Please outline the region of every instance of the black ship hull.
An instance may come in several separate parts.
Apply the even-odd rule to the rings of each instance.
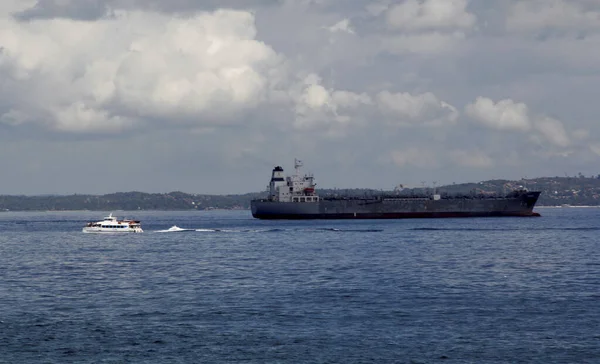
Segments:
[[[431,212],[422,212],[420,213],[341,213],[319,214],[266,214],[256,213],[252,216],[259,219],[272,220],[282,219],[295,220],[328,219],[400,219],[423,218],[447,218],[502,217],[537,217],[541,215],[535,212],[529,213],[499,212],[443,212],[439,213]]]
[[[541,192],[524,192],[508,197],[443,198],[437,200],[426,198],[404,198],[392,197],[362,198],[345,198],[323,199],[318,202],[281,202],[265,200],[254,200],[251,204],[252,216],[259,219],[289,219],[293,220],[308,219],[396,219],[419,218],[463,218],[486,217],[530,217],[539,216],[533,209]]]

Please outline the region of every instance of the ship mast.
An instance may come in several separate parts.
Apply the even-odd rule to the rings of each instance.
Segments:
[[[295,174],[298,178],[299,176],[299,168],[303,166],[302,161],[295,158],[294,161],[295,170]]]

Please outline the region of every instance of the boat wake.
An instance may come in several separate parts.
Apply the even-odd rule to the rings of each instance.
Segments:
[[[382,232],[382,229],[350,229],[328,228],[311,228],[307,229],[303,228],[294,228],[288,229],[282,228],[260,229],[228,229],[206,228],[181,228],[175,225],[170,228],[165,230],[158,230],[154,232],[161,233],[186,232],[224,233],[274,233],[290,231],[321,232],[334,232],[338,233],[357,232],[361,233]]]
[[[175,225],[174,225],[168,229],[164,230],[159,230],[155,232],[161,233],[178,232],[195,231],[195,229],[187,229],[181,228]]]

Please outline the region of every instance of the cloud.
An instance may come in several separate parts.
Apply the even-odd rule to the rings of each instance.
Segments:
[[[436,125],[455,122],[458,117],[458,111],[448,103],[441,101],[432,93],[426,93],[415,95],[408,93],[392,93],[388,91],[383,91],[378,93],[376,98],[377,104],[381,111],[391,119],[394,124],[413,124]]]
[[[599,156],[600,156],[600,143],[594,143],[596,144],[591,144],[589,147],[592,152]]]
[[[574,139],[581,140],[585,140],[589,138],[590,137],[590,133],[588,130],[582,129],[578,129],[576,130],[575,130],[571,133]]]
[[[392,5],[369,7],[368,11],[374,16],[378,17],[383,16],[389,32],[382,42],[383,49],[393,54],[399,55],[410,54],[422,54],[426,55],[444,53],[456,49],[466,37],[467,32],[471,31],[476,23],[476,16],[466,10],[468,0],[457,0],[453,1],[441,0],[407,0],[398,4]]]
[[[531,137],[535,139],[540,137],[549,142],[555,146],[563,148],[569,146],[571,142],[562,122],[544,115],[530,115],[529,109],[525,103],[518,103],[510,99],[501,100],[495,103],[490,98],[478,97],[475,102],[466,106],[465,111],[474,121],[482,124],[492,129],[518,132],[529,131],[533,128],[539,133],[539,137],[532,134]]]
[[[349,19],[343,19],[335,24],[327,28],[327,29],[333,33],[339,32],[343,32],[351,34],[355,33],[353,29],[351,28]]]
[[[595,1],[583,0],[521,0],[512,4],[507,21],[507,29],[514,31],[537,31],[546,29],[567,30],[588,30],[592,29],[596,30],[600,29],[600,12]]]
[[[370,15],[374,16],[378,16],[382,14],[388,10],[389,6],[390,5],[386,2],[375,2],[371,1],[365,5],[365,8]]]
[[[510,99],[506,99],[495,103],[491,99],[483,97],[478,97],[475,102],[466,106],[465,113],[475,121],[493,129],[504,130],[528,131],[531,127],[531,123],[529,119],[527,106],[523,103],[517,103]]]
[[[535,122],[535,126],[538,131],[549,141],[553,144],[559,147],[566,147],[570,145],[570,140],[564,127],[561,121],[548,117],[544,116],[539,118]]]
[[[14,17],[20,20],[27,21],[37,19],[64,18],[83,20],[94,20],[104,16],[109,12],[108,2],[101,0],[88,0],[84,1],[78,0],[38,0],[34,4],[21,11],[15,12]]]
[[[386,15],[386,21],[388,26],[393,29],[410,30],[410,31],[421,30],[452,29],[469,29],[473,27],[477,18],[466,10],[467,4],[467,0],[426,0],[422,1],[416,0],[407,0],[389,8]]]
[[[181,122],[205,124],[227,122],[244,110],[272,100],[285,76],[284,60],[271,47],[257,40],[253,14],[244,11],[220,10],[215,12],[199,13],[191,17],[171,17],[159,14],[134,11],[117,13],[115,17],[89,22],[66,19],[37,20],[17,25],[9,18],[0,20],[0,72],[10,75],[4,79],[5,86],[18,82],[20,88],[2,87],[2,97],[13,100],[9,113],[21,115],[20,122],[36,122],[65,131],[81,132],[111,130],[107,125],[132,126],[141,120],[159,119],[168,122]]]
[[[354,121],[360,121],[352,116],[352,111],[361,106],[370,105],[372,102],[371,97],[366,94],[359,94],[348,91],[327,89],[321,83],[321,78],[314,74],[310,74],[303,81],[300,92],[295,95],[295,112],[296,114],[295,127],[299,129],[307,129],[312,130],[316,128],[325,128],[336,134],[340,132],[350,123]]]
[[[450,51],[458,47],[461,42],[465,40],[465,34],[462,32],[443,33],[439,32],[428,32],[420,34],[402,34],[390,37],[383,40],[383,45],[386,50],[393,54],[399,55],[410,54],[436,54]]]
[[[67,107],[55,111],[56,118],[54,127],[59,131],[74,132],[82,132],[119,133],[125,130],[133,128],[136,124],[137,120],[117,115],[111,115],[108,111],[91,108],[80,101],[72,104]]]
[[[156,0],[35,0],[23,0],[24,4],[14,13],[15,18],[24,21],[59,18],[83,20],[96,20],[107,16],[111,16],[116,12],[123,10],[129,11],[134,10],[139,10],[155,12],[161,12],[167,14],[188,14],[196,12],[211,11],[222,9],[231,9],[246,10],[281,4],[280,0],[246,0],[242,2],[235,0],[205,0],[201,1],[191,0],[174,0],[170,1]],[[7,2],[16,0],[3,0]]]
[[[0,168],[11,170],[11,180],[3,184],[5,192],[67,192],[126,187],[161,190],[175,186],[193,191],[246,192],[264,184],[261,169],[301,157],[325,185],[345,184],[384,187],[398,178],[396,164],[406,169],[401,182],[477,180],[527,175],[541,175],[583,172],[589,174],[598,168],[594,149],[600,140],[600,125],[596,122],[600,106],[595,100],[600,71],[600,34],[596,16],[599,11],[597,0],[500,1],[412,0],[347,1],[343,0],[203,0],[39,0],[0,0],[0,150]],[[111,185],[114,175],[105,178],[80,173],[83,164],[101,162],[105,155],[134,155],[139,175],[115,165],[115,173],[130,173],[118,187]],[[45,176],[55,173],[51,161],[63,158],[73,167],[61,167],[64,178],[55,178],[57,189],[47,188]],[[156,173],[156,164],[171,166],[166,173]],[[33,162],[40,164],[39,172],[24,169]]]
[[[325,87],[322,83],[322,79],[313,73],[304,79],[303,84],[299,92],[294,92],[296,118],[294,126],[300,130],[307,130],[326,129],[338,136],[343,135],[352,128],[356,133],[363,128],[378,125],[379,128],[390,127],[394,129],[398,126],[408,127],[431,126],[441,126],[454,124],[458,120],[459,112],[455,107],[439,99],[433,93],[412,94],[408,92],[393,93],[387,90],[372,94],[364,93],[357,93],[345,90],[337,90]]]

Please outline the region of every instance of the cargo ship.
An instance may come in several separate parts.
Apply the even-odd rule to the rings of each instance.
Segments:
[[[522,217],[541,216],[532,210],[541,194],[537,191],[531,191],[521,186],[503,195],[442,195],[437,193],[416,195],[384,194],[369,196],[353,196],[349,195],[321,196],[317,194],[314,176],[310,174],[300,175],[301,161],[295,159],[295,175],[285,176],[282,166],[276,166],[272,171],[267,198],[251,200],[252,217],[260,219],[382,219],[427,218],[484,217],[494,217],[509,216]]]

